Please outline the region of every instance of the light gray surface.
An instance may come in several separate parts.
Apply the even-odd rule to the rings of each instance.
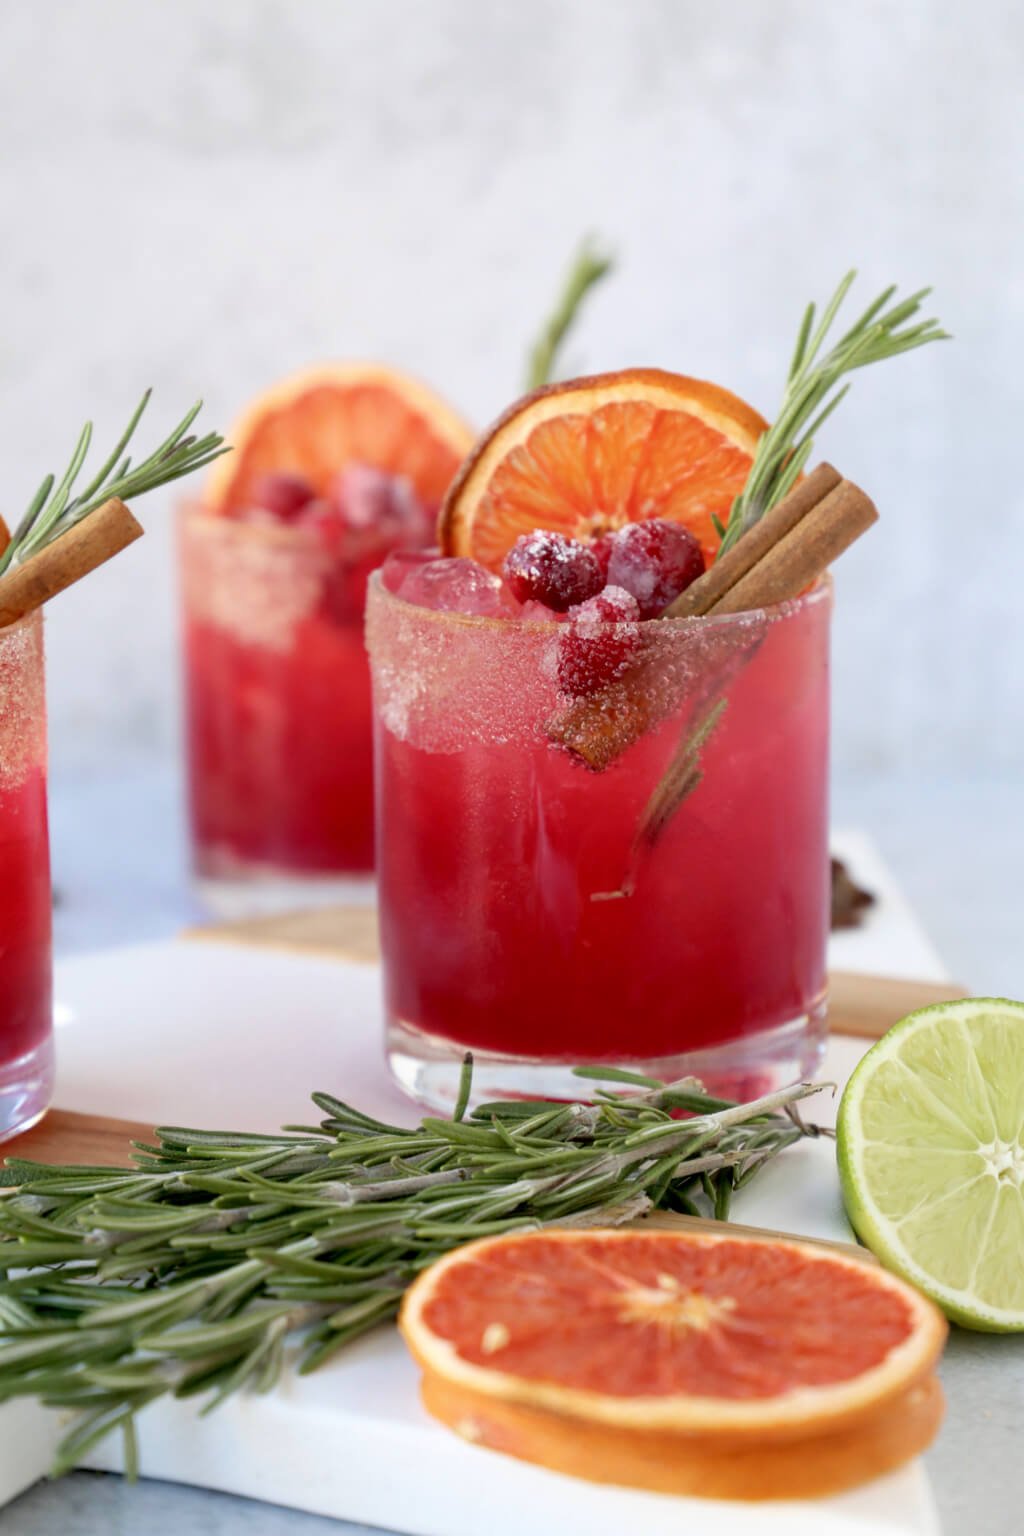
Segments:
[[[14,1536],[115,1536],[229,1536],[339,1536],[362,1536],[369,1528],[174,1484],[143,1481],[133,1487],[119,1477],[100,1473],[78,1472],[57,1483],[40,1483],[0,1513],[0,1528]]]
[[[153,428],[202,392],[209,424],[223,424],[282,372],[322,357],[382,357],[421,374],[482,427],[519,389],[526,343],[582,230],[601,230],[622,256],[621,273],[596,296],[568,353],[571,371],[651,363],[727,383],[768,414],[775,410],[802,305],[859,264],[864,301],[885,284],[936,285],[935,306],[957,340],[864,374],[822,435],[821,450],[879,500],[884,523],[841,563],[837,625],[837,765],[845,772],[1011,772],[1024,766],[1024,608],[1018,600],[1024,524],[1015,450],[1022,410],[1024,299],[1019,237],[1024,211],[1023,12],[1018,0],[861,0],[853,6],[810,0],[528,0],[484,7],[465,0],[302,0],[56,0],[0,5],[0,288],[5,296],[0,371],[5,516],[23,506],[89,414],[110,438],[145,384],[157,386]],[[148,538],[52,607],[50,710],[56,754],[78,764],[133,746],[167,746],[175,728],[173,494],[157,494],[139,504]]]
[[[1018,785],[996,781],[983,783],[839,782],[834,794],[834,821],[861,827],[875,838],[953,971],[976,991],[1024,996],[1024,959],[1020,943],[1020,881],[1024,858],[1024,829]],[[57,914],[57,946],[65,953],[172,934],[203,913],[187,882],[177,773],[163,763],[143,761],[91,780],[55,775],[51,795],[55,876],[62,900]],[[1019,1512],[1024,1501],[1024,1461],[1019,1452],[1019,1430],[1024,1421],[1024,1340],[953,1333],[942,1372],[949,1399],[948,1422],[928,1461],[947,1536],[1009,1536],[1020,1529]],[[317,1536],[322,1530],[356,1528],[237,1499],[154,1483],[130,1490],[115,1479],[81,1473],[58,1485],[36,1487],[0,1516],[0,1527],[22,1536],[61,1530],[67,1536],[95,1536],[146,1529],[154,1536],[185,1530],[216,1536]]]

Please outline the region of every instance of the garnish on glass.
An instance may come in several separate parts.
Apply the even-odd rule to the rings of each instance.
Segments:
[[[48,473],[8,541],[0,523],[0,624],[12,623],[76,581],[141,536],[142,530],[124,502],[200,469],[228,450],[219,434],[189,435],[189,429],[203,405],[199,400],[176,427],[141,463],[133,464],[126,451],[152,394],[147,389],[114,447],[84,488],[74,490],[92,442],[92,422],[85,423],[61,480]]]
[[[779,413],[760,441],[745,487],[733,503],[727,525],[718,527],[723,539],[717,554],[720,558],[795,486],[812,453],[816,433],[849,391],[850,381],[836,388],[844,377],[858,369],[939,340],[950,339],[935,318],[917,320],[922,303],[932,290],[924,288],[896,303],[897,285],[888,286],[823,356],[821,351],[857,274],[855,268],[845,275],[818,319],[814,303],[809,303],[802,318]]]
[[[665,618],[748,612],[800,595],[876,520],[877,512],[865,494],[825,464],[801,480],[819,429],[849,391],[848,373],[948,336],[934,319],[916,320],[928,288],[894,303],[895,287],[886,289],[824,355],[823,348],[856,274],[852,270],[843,279],[818,320],[812,303],[802,319],[779,414],[759,440],[745,485],[733,502],[726,524],[714,519],[721,539],[714,563],[662,612]],[[647,688],[643,661],[609,687],[570,704],[551,721],[548,734],[594,770],[604,770],[655,721],[658,699]],[[679,807],[700,784],[702,754],[728,708],[722,692],[737,671],[733,658],[718,690],[696,707],[663,778],[656,787],[640,820],[631,865],[619,891],[597,893],[594,899],[605,900],[632,892],[638,859],[655,843]],[[757,650],[762,636],[753,628],[741,663]]]
[[[127,1466],[134,1467],[133,1416],[158,1397],[207,1395],[209,1409],[243,1388],[268,1391],[280,1374],[287,1337],[302,1333],[301,1371],[312,1370],[373,1326],[396,1315],[405,1289],[430,1261],[472,1237],[551,1226],[617,1225],[655,1209],[726,1218],[732,1197],[766,1162],[803,1137],[829,1134],[803,1122],[795,1106],[817,1089],[803,1082],[743,1105],[710,1097],[693,1078],[667,1083],[611,1068],[580,1068],[578,1076],[619,1085],[597,1090],[594,1102],[503,1101],[481,1104],[468,1114],[473,1066],[467,1057],[453,1119],[426,1117],[415,1130],[384,1123],[325,1093],[312,1096],[324,1120],[278,1136],[163,1128],[153,1144],[135,1143],[135,1169],[49,1166],[12,1158],[0,1181],[17,1189],[0,1202],[0,1400],[33,1395],[76,1416],[57,1453],[56,1472],[67,1471],[109,1431],[121,1427],[128,1437]]]
[[[551,382],[555,374],[557,361],[567,336],[575,322],[586,296],[613,268],[612,258],[602,252],[590,238],[583,241],[570,269],[556,305],[547,319],[530,352],[526,375],[526,389],[531,391]]]

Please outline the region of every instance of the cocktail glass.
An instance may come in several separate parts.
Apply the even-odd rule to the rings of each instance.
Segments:
[[[0,1141],[38,1121],[49,1105],[53,1080],[51,898],[46,791],[46,735],[42,618],[38,612],[0,630]]]
[[[325,539],[316,527],[239,521],[189,507],[181,518],[188,767],[195,866],[198,875],[214,882],[285,882],[292,898],[306,881],[311,895],[322,893],[329,879],[370,872],[373,865],[372,715],[363,623],[367,578],[386,553],[375,539]]]
[[[695,1073],[714,1091],[742,1099],[813,1071],[823,1046],[828,918],[827,808],[830,584],[775,609],[726,617],[651,621],[641,625],[639,661],[608,695],[572,700],[561,691],[559,653],[566,626],[434,611],[394,596],[377,575],[371,583],[368,634],[375,689],[380,906],[389,1064],[401,1086],[428,1105],[451,1105],[464,1052],[472,1050],[480,1095],[577,1095],[572,1064],[609,1063],[661,1078]],[[636,645],[636,626],[608,625],[591,633],[591,645]]]

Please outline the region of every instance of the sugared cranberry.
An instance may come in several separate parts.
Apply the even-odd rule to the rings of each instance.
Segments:
[[[640,616],[645,619],[657,616],[704,571],[704,561],[699,542],[684,526],[668,520],[655,519],[627,525],[610,536],[611,550],[608,568],[608,580],[610,584],[623,588],[635,597],[640,609]]]
[[[621,587],[607,586],[604,591],[569,611],[567,629],[558,642],[557,668],[559,685],[565,693],[575,696],[590,694],[620,676],[632,660],[638,655],[642,642],[639,626],[639,608],[635,598]]]
[[[347,529],[334,505],[325,498],[316,498],[305,505],[295,519],[298,525],[312,530],[321,544],[327,549],[340,550],[346,538]]]
[[[512,617],[516,611],[516,605],[500,578],[475,561],[462,557],[436,558],[414,567],[405,575],[397,594],[406,601],[429,609],[488,617]]]
[[[298,474],[281,471],[262,475],[254,483],[249,499],[253,509],[268,512],[281,521],[292,521],[315,497],[315,489],[306,478]]]
[[[431,537],[431,517],[407,479],[359,462],[352,462],[335,476],[328,491],[328,499],[345,526],[354,531],[370,534],[391,545],[403,544],[409,547],[423,544]]]
[[[612,547],[612,534],[605,534],[593,540],[589,546],[598,562],[604,581],[608,581],[608,571]]]
[[[595,595],[605,585],[598,560],[586,545],[555,532],[537,530],[519,537],[505,558],[503,573],[515,597],[522,603],[532,600],[541,602],[550,609],[563,612]]]

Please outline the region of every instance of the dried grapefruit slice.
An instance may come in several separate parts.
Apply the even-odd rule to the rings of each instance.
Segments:
[[[930,1376],[945,1339],[946,1325],[937,1307],[881,1267],[834,1249],[789,1240],[642,1230],[550,1231],[485,1239],[456,1250],[426,1271],[406,1295],[401,1317],[403,1335],[429,1378],[478,1395],[616,1429],[724,1437],[734,1444],[778,1442],[855,1429]]]
[[[763,418],[736,396],[716,385],[655,369],[634,369],[579,379],[539,390],[514,404],[480,440],[453,483],[442,508],[439,529],[443,554],[469,556],[496,571],[518,535],[540,527],[578,538],[591,537],[630,522],[663,517],[684,523],[701,542],[706,558],[718,548],[713,516],[724,520],[746,480],[757,441],[767,425]]]
[[[590,1481],[634,1486],[661,1493],[707,1498],[754,1500],[811,1498],[839,1492],[899,1467],[926,1448],[937,1435],[945,1403],[937,1378],[932,1373],[865,1421],[845,1430],[781,1442],[627,1429],[589,1422],[584,1426],[568,1416],[484,1396],[427,1373],[421,1394],[428,1411],[470,1442]]]
[[[470,428],[427,387],[406,375],[381,365],[356,363],[320,366],[296,373],[255,399],[228,436],[235,449],[214,464],[206,490],[209,509],[229,514],[247,507],[255,483],[266,473],[289,472],[302,475],[319,495],[325,493],[333,477],[349,463],[358,462],[408,479],[424,506],[438,507],[474,436]]]

